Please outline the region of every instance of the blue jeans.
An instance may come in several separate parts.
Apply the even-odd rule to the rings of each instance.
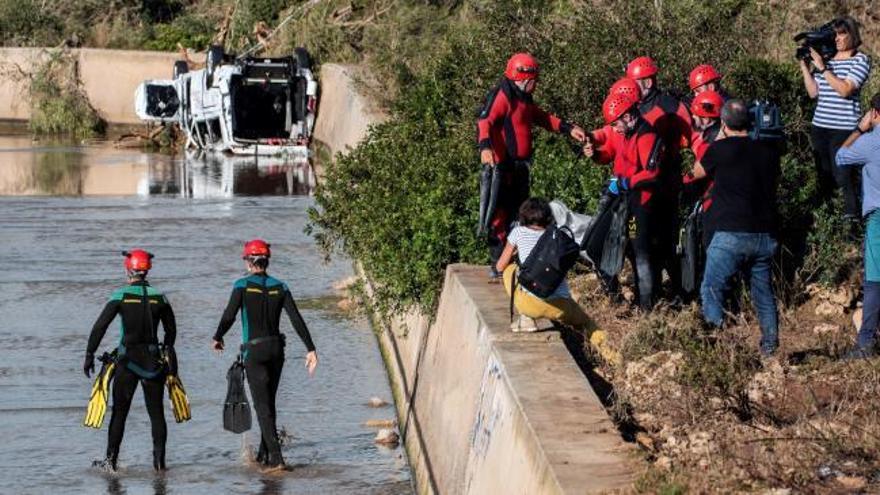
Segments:
[[[720,327],[723,322],[723,303],[731,278],[737,273],[741,271],[749,275],[751,297],[757,313],[762,333],[760,347],[763,354],[772,354],[778,346],[778,321],[776,301],[772,284],[772,261],[778,244],[770,234],[763,233],[715,232],[707,251],[707,257],[701,292],[703,316],[708,323]]]

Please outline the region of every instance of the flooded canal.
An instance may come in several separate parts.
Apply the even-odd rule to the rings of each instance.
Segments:
[[[325,265],[311,238],[303,233],[314,175],[309,164],[293,164],[265,159],[167,155],[115,149],[107,145],[34,144],[28,136],[0,136],[0,347],[3,358],[0,368],[0,475],[4,493],[237,493],[365,493],[388,494],[411,493],[410,475],[403,449],[374,445],[375,429],[364,426],[365,421],[394,419],[393,407],[373,409],[366,405],[372,396],[392,400],[382,363],[368,322],[338,310],[334,282],[352,275],[351,263],[338,259]],[[166,293],[177,315],[180,374],[192,404],[193,421],[177,425],[168,410],[168,472],[162,475],[153,474],[149,424],[141,392],[136,393],[122,445],[119,475],[108,475],[89,466],[104,455],[109,413],[100,432],[81,426],[92,383],[80,371],[89,330],[113,289],[125,284],[120,250],[143,247],[156,255],[150,283]],[[306,351],[284,318],[281,330],[288,334],[287,360],[278,395],[279,424],[291,437],[282,450],[292,469],[283,475],[262,475],[243,459],[242,452],[259,441],[256,427],[242,437],[222,430],[222,406],[226,391],[226,371],[236,356],[231,350],[218,357],[208,347],[235,279],[244,274],[240,254],[243,240],[264,237],[274,248],[270,273],[288,283],[313,336],[321,360],[315,377],[309,378],[301,363]],[[98,352],[112,348],[118,338],[119,322],[113,322]],[[241,336],[238,322],[226,341],[231,344]]]

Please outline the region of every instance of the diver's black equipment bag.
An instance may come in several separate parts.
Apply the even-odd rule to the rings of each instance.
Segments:
[[[245,389],[245,370],[242,357],[240,355],[227,372],[228,389],[223,412],[223,425],[224,429],[233,433],[242,433],[249,430],[252,424],[251,412]]]
[[[581,248],[596,270],[606,277],[616,277],[623,267],[626,242],[628,238],[628,230],[629,210],[628,197],[626,193],[615,194],[606,193],[600,200],[598,209],[582,240]]]
[[[551,225],[546,228],[529,255],[521,264],[518,275],[519,284],[538,297],[543,298],[550,296],[564,280],[568,272],[575,264],[579,255],[580,247],[573,239],[573,235],[568,228]]]
[[[684,294],[693,295],[699,290],[701,279],[701,274],[704,261],[704,256],[702,242],[702,232],[701,219],[702,213],[701,202],[698,202],[686,219],[681,231],[679,243],[679,250],[681,265],[681,288]]]

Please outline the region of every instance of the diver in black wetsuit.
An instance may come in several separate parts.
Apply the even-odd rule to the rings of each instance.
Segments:
[[[117,351],[112,394],[113,401],[106,458],[101,465],[109,470],[116,470],[119,451],[130,406],[139,382],[143,387],[146,406],[151,421],[153,445],[154,469],[165,470],[165,449],[167,432],[163,409],[164,388],[166,372],[176,374],[176,359],[173,349],[176,336],[176,324],[172,308],[163,294],[149,285],[145,278],[152,265],[152,254],[137,249],[130,252],[124,252],[126,272],[129,278],[129,285],[115,290],[92,328],[88,342],[83,370],[87,378],[94,369],[95,354],[108,327],[117,314],[121,315],[121,337]],[[159,352],[158,325],[161,320],[164,331],[164,349],[169,361],[166,365]]]
[[[243,256],[246,262],[249,275],[236,281],[229,301],[213,338],[212,346],[217,352],[224,349],[223,337],[235,322],[237,311],[242,310],[242,351],[248,381],[261,432],[261,441],[257,459],[268,467],[275,468],[283,467],[284,463],[276,428],[276,395],[284,361],[285,338],[278,330],[282,308],[287,313],[292,325],[308,350],[305,361],[309,374],[313,374],[318,362],[315,346],[286,284],[266,274],[270,254],[270,246],[262,240],[252,240],[245,244]]]

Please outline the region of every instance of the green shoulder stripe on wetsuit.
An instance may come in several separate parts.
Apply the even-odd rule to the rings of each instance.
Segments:
[[[138,295],[143,295],[143,286],[130,286],[132,285],[122,288],[123,294]],[[161,292],[151,286],[146,286],[148,296],[162,296]]]
[[[266,286],[270,288],[273,287],[281,286],[286,290],[288,289],[287,288],[286,284],[279,280],[271,276],[267,276],[266,279]]]
[[[122,287],[124,288],[120,288],[113,291],[110,298],[111,301],[118,301],[123,299],[125,292],[126,287]]]

